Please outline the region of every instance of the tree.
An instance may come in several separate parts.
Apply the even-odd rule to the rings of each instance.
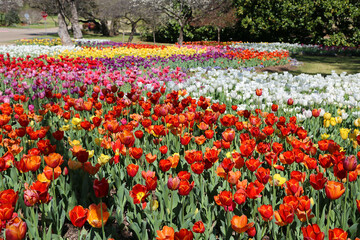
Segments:
[[[0,20],[1,20],[0,24],[9,26],[20,22],[19,13],[18,15],[19,10],[23,5],[23,1],[21,0],[0,0]]]
[[[161,11],[165,14],[171,19],[176,20],[179,25],[179,31],[178,44],[182,45],[184,37],[184,30],[185,26],[189,24],[192,21],[197,21],[207,14],[211,13],[221,7],[221,5],[227,0],[146,0],[151,3],[152,3],[155,8]]]
[[[233,0],[236,7],[237,14],[240,19],[238,32],[243,32],[245,36],[250,36],[250,40],[275,41],[297,42],[306,43],[327,43],[341,45],[359,42],[360,31],[359,30],[360,1],[356,0],[301,0],[297,1],[289,0],[276,1],[272,0],[260,0],[256,1],[248,0]]]
[[[71,45],[73,44],[70,37],[68,30],[68,25],[66,19],[70,21],[73,33],[75,39],[82,39],[82,34],[81,29],[79,24],[79,20],[77,8],[77,3],[81,1],[76,2],[76,0],[44,0],[40,1],[36,0],[28,0],[30,7],[39,9],[48,13],[49,15],[56,14],[58,15],[58,26],[59,24],[58,34],[62,41],[63,45]]]
[[[196,22],[192,21],[191,25],[199,27],[200,26],[211,26],[216,28],[217,30],[217,41],[220,42],[221,38],[221,33],[222,29],[235,25],[237,20],[236,14],[236,10],[232,7],[232,1],[228,1],[224,2],[220,7],[215,10],[208,13],[197,21]]]
[[[79,20],[77,8],[75,1],[76,0],[68,0],[67,3],[69,5],[70,11],[69,17],[71,24],[73,32],[74,38],[77,39],[82,39],[83,37],[81,29],[79,24]]]
[[[58,34],[61,39],[62,43],[62,45],[66,46],[70,46],[74,44],[73,43],[71,39],[68,31],[67,26],[65,19],[65,11],[64,6],[65,0],[57,0],[58,8],[58,22],[59,26],[58,30]]]

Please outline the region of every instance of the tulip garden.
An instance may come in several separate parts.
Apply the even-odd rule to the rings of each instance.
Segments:
[[[0,50],[0,200],[1,238],[6,239],[154,239],[160,240],[183,239],[294,239],[318,240],[325,239],[355,239],[360,236],[360,165],[358,165],[360,137],[359,81],[360,75],[332,74],[327,76],[283,73],[258,73],[253,70],[271,66],[297,64],[296,60],[289,57],[289,51],[328,51],[321,46],[232,42],[220,44],[209,42],[187,43],[183,46],[169,45],[124,44],[107,41],[80,41],[73,47],[58,46],[58,40],[24,40]],[[345,49],[356,54],[358,49]]]

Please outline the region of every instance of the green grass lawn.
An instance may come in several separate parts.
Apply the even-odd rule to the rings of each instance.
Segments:
[[[332,69],[339,74],[343,72],[350,74],[360,73],[360,57],[340,56],[333,57],[327,56],[294,56],[299,61],[304,63],[295,70],[290,72],[294,74],[299,74],[303,73],[310,74],[319,74],[326,75],[331,74]]]
[[[48,28],[53,28],[58,27],[56,22],[54,22],[58,19],[53,20],[52,18],[48,17],[46,21],[42,20],[38,23],[30,24],[18,24],[15,26],[8,26],[10,27],[0,26],[3,28],[13,28],[30,29],[45,29],[45,27]]]

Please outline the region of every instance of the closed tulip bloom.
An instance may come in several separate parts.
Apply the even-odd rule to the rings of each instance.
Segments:
[[[61,165],[63,162],[64,161],[61,155],[57,153],[52,153],[47,156],[44,156],[45,163],[50,167],[52,168],[56,168],[56,167]]]
[[[326,181],[327,183],[327,178],[323,177],[323,173],[320,173],[320,172],[315,175],[316,174],[311,174],[310,177],[310,183],[312,187],[316,190],[320,190],[324,188]]]
[[[347,240],[348,233],[342,229],[340,228],[336,228],[334,229],[329,229],[329,240]]]
[[[310,225],[306,226],[308,227],[303,227],[301,228],[303,235],[304,239],[307,240],[324,240],[325,234],[322,232],[317,224],[314,224]]]
[[[25,239],[27,230],[27,226],[26,224],[20,217],[16,216],[6,223],[6,228],[5,232],[6,238],[8,240],[20,240]]]
[[[180,183],[178,190],[179,195],[183,196],[188,195],[193,188],[194,187],[194,183],[193,181],[190,185],[189,181],[185,180],[181,180]]]
[[[273,210],[272,205],[263,205],[260,207],[258,207],[258,210],[261,216],[264,221],[271,221],[273,218]]]
[[[102,203],[103,218],[101,220],[101,203],[97,204],[99,205],[93,204],[92,203],[89,207],[89,210],[87,220],[89,224],[93,227],[97,228],[101,228],[102,226],[102,221],[105,226],[107,222],[110,215],[111,214],[107,211],[107,207],[105,203]]]
[[[103,177],[100,181],[97,179],[94,180],[93,187],[95,194],[96,197],[101,198],[107,196],[107,195],[109,191],[109,185],[108,181],[104,178]]]
[[[343,184],[343,183],[332,181],[328,181],[325,187],[325,190],[327,198],[332,199],[330,200],[335,200],[341,197],[344,192],[345,192],[345,188]]]
[[[156,240],[174,240],[175,233],[173,228],[172,227],[164,226],[162,230],[161,231],[159,230],[156,231],[158,236],[157,238],[156,236]]]
[[[88,209],[84,209],[83,207],[79,205],[80,206],[75,206],[72,210],[71,209],[69,213],[70,219],[71,221],[74,226],[80,228],[84,225],[87,220],[88,214]]]
[[[357,160],[355,156],[354,155],[350,155],[345,158],[343,162],[343,166],[346,171],[354,171],[356,169],[357,165]]]
[[[279,210],[274,213],[276,221],[275,223],[280,226],[284,226],[293,222],[294,218],[294,209],[291,205],[287,204],[281,204],[280,203]]]
[[[357,210],[358,208],[359,214],[360,212],[360,200],[356,200]]]
[[[17,190],[16,192],[12,189],[8,189],[6,190],[0,191],[0,203],[9,203],[13,206],[15,207],[17,201],[19,197],[18,192]]]
[[[11,203],[1,203],[0,206],[0,220],[4,221],[8,220],[12,218],[12,215],[14,211],[14,208]]]
[[[232,229],[238,233],[242,233],[247,231],[249,229],[254,226],[254,223],[248,223],[248,220],[246,215],[238,216],[236,215],[232,217],[231,223]]]
[[[27,207],[30,207],[35,205],[39,200],[39,196],[37,192],[38,191],[27,189],[25,190],[24,191],[24,202]]]
[[[232,194],[230,191],[222,191],[219,195],[219,199],[222,205],[225,206],[229,206],[231,205],[233,201]]]
[[[201,221],[197,221],[199,222],[194,223],[193,229],[192,227],[193,232],[198,233],[204,233],[205,231],[205,227],[203,222]]]
[[[139,166],[134,164],[129,164],[126,169],[127,170],[127,174],[131,177],[134,177],[137,173],[139,169]]]
[[[175,234],[174,239],[177,240],[193,240],[193,233],[190,231],[186,229],[182,229],[178,232],[175,232]]]
[[[167,185],[170,190],[177,190],[179,188],[180,182],[180,178],[176,177],[172,178],[171,175],[168,180]]]

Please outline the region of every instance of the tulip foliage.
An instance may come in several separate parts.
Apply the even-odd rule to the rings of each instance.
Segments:
[[[181,68],[157,67],[147,71],[134,67],[117,69],[106,66],[99,59],[62,57],[58,59],[42,56],[37,58],[15,59],[4,57],[0,60],[3,93],[0,97],[0,214],[3,232],[7,239],[52,239],[67,238],[75,232],[82,239],[240,239],[268,237],[272,239],[353,239],[360,235],[360,197],[358,193],[360,187],[357,143],[360,139],[322,137],[306,122],[299,122],[296,116],[282,110],[282,106],[272,103],[270,108],[240,109],[226,100],[219,102],[207,96],[192,97],[185,89],[173,90],[171,85],[187,81]],[[260,88],[252,92],[254,101],[259,101],[264,93]],[[312,111],[313,121],[319,125],[320,111]],[[321,114],[325,122],[332,116]],[[297,105],[289,98],[287,106]]]

